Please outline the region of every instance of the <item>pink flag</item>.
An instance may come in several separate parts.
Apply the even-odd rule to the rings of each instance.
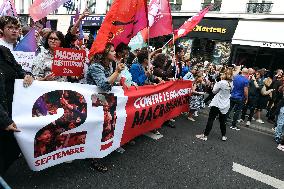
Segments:
[[[149,31],[149,37],[152,38],[156,37],[170,34],[173,32],[172,21],[171,9],[170,8],[169,1],[167,0],[151,0],[148,9],[148,18],[150,30]]]
[[[29,9],[29,13],[32,18],[33,18],[34,22],[35,22],[43,18],[49,14],[50,13],[54,11],[58,8],[64,3],[69,0],[35,0],[34,2]]]
[[[175,34],[174,41],[177,39],[186,35],[193,30],[196,25],[202,20],[205,15],[210,9],[213,6],[208,6],[196,15],[188,19],[179,29],[175,31]]]
[[[14,0],[4,0],[4,1],[0,8],[0,16],[11,16],[16,17],[18,16],[14,5]]]

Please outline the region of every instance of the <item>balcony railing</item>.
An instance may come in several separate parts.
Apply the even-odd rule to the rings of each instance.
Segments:
[[[171,2],[170,7],[171,5],[171,10],[172,12],[176,12],[181,11],[181,5],[183,4],[172,4]]]
[[[273,3],[247,3],[247,13],[270,13],[273,5]]]
[[[216,12],[220,11],[221,7],[221,3],[215,3],[210,10],[211,11],[216,11]],[[213,5],[210,3],[202,3],[201,10],[202,10],[211,5]]]

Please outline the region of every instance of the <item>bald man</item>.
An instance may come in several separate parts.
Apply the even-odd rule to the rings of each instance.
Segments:
[[[236,75],[233,80],[233,88],[231,93],[230,104],[230,108],[227,114],[229,118],[229,116],[231,111],[234,109],[234,113],[231,129],[238,131],[240,130],[236,125],[240,115],[241,111],[243,107],[247,102],[248,98],[248,88],[249,82],[248,77],[249,71],[247,68],[243,68],[242,70],[242,74],[240,75]]]

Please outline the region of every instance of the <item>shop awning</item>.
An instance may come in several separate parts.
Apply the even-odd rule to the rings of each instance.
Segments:
[[[237,28],[233,37],[232,44],[235,44],[253,46],[265,47],[274,48],[284,48],[284,34],[283,36],[284,28],[284,21],[267,20],[263,21],[249,20],[240,20],[238,24]]]

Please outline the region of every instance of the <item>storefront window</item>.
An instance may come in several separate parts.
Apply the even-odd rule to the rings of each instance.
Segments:
[[[96,4],[96,0],[90,0],[88,5],[90,13],[93,14],[95,14]]]
[[[230,57],[231,51],[231,47],[232,47],[231,43],[225,42],[216,42],[215,45],[215,47],[213,51],[213,60],[212,62],[217,65],[222,64],[228,64]]]
[[[171,0],[169,1],[171,8],[171,10],[172,12],[179,11],[181,10],[182,0]]]
[[[247,13],[270,13],[272,9],[273,4],[272,1],[266,1],[260,0],[262,1],[254,0],[250,0],[248,4],[247,2]]]
[[[207,7],[212,4],[213,4],[213,6],[210,11],[220,11],[222,3],[222,0],[204,0],[202,4],[201,10],[202,9],[203,9]]]

